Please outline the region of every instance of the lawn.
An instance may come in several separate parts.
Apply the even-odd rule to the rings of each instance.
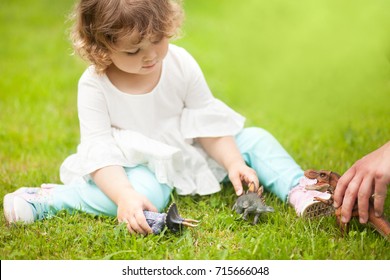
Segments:
[[[390,140],[390,2],[385,0],[358,1],[321,0],[273,1],[257,0],[233,1],[185,0],[186,20],[183,30],[183,37],[174,43],[186,48],[198,61],[215,96],[224,101],[247,118],[246,126],[257,126],[270,130],[303,168],[329,169],[342,173],[356,160]],[[175,235],[165,231],[158,235],[132,236],[112,218],[96,217],[81,213],[73,215],[63,212],[54,218],[29,225],[6,226],[2,208],[0,222],[0,259],[169,259],[230,260],[241,259],[304,260],[317,259],[348,260],[352,259],[375,260],[390,260],[390,244],[371,228],[352,220],[350,233],[342,237],[332,216],[309,221],[298,218],[293,209],[270,194],[266,195],[267,203],[275,208],[275,213],[262,216],[258,225],[252,226],[230,210],[236,198],[229,184],[219,193],[208,196],[183,197],[173,194],[172,199],[176,201],[183,216],[199,219],[201,223],[198,228]],[[65,157],[75,152],[79,139],[79,131],[76,104],[77,82],[87,64],[74,55],[67,34],[70,23],[66,20],[74,1],[24,0],[0,1],[0,198],[21,186],[38,186],[44,182],[60,183],[58,169]],[[390,218],[390,199],[388,195],[384,213]]]

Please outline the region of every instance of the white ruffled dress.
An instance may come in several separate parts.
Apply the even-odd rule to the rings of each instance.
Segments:
[[[220,191],[220,183],[227,174],[225,170],[209,157],[196,141],[196,137],[211,137],[235,135],[242,130],[245,119],[222,102],[212,96],[201,70],[197,63],[187,51],[175,45],[169,45],[168,55],[163,59],[161,76],[157,85],[151,92],[140,95],[127,94],[117,89],[105,75],[98,76],[91,65],[80,78],[78,93],[78,105],[81,139],[77,152],[66,159],[59,170],[62,183],[69,184],[88,181],[90,173],[105,166],[116,165],[127,167],[144,165],[154,172],[158,181],[176,189],[179,195],[197,194],[205,195]]]

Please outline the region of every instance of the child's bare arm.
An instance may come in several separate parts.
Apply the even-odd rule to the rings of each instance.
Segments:
[[[253,181],[258,187],[259,181],[255,171],[251,168],[247,166],[232,136],[225,136],[223,137],[203,137],[197,139],[202,146],[209,155],[226,169],[228,173],[229,178],[233,185],[237,195],[241,195],[243,191],[242,182],[246,182],[248,184]]]
[[[142,210],[157,211],[157,210],[145,196],[138,193],[134,190],[129,181],[123,167],[119,166],[108,166],[98,170],[91,174],[92,178],[102,191],[118,206],[117,215],[119,222],[125,222],[130,233],[134,233],[135,232],[143,234],[153,233],[151,229],[147,223]]]

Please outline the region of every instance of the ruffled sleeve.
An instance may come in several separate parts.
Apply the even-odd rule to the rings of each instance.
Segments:
[[[129,166],[129,162],[127,162],[122,152],[118,147],[113,139],[99,139],[101,140],[83,142],[77,146],[77,153],[76,153],[67,157],[60,167],[60,179],[65,184],[70,184],[89,180],[89,174],[101,168],[114,165],[125,166]]]
[[[81,142],[77,148],[77,153],[70,156],[64,161],[60,168],[60,175],[61,181],[67,184],[86,179],[93,172],[103,167],[113,165],[122,165],[126,164],[126,159],[112,136],[111,125],[106,99],[100,83],[100,76],[97,75],[93,67],[89,67],[80,78],[78,86],[78,115],[80,123],[80,130]]]
[[[90,141],[82,143],[78,147],[77,153],[70,156],[65,160],[60,169],[60,173],[61,181],[66,184],[89,180],[92,172],[104,167],[112,165],[118,165],[126,167],[132,167],[138,165],[144,165],[154,172],[158,182],[174,186],[173,174],[180,172],[183,165],[182,155],[180,150],[176,148],[158,141],[146,137],[139,133],[132,131],[112,128],[112,138],[99,141]]]
[[[230,108],[224,103],[212,95],[202,71],[195,59],[188,53],[183,50],[182,57],[182,61],[186,62],[183,68],[183,75],[185,78],[187,87],[186,88],[184,100],[184,108],[182,114],[180,126],[181,131],[184,138],[189,139],[199,137],[215,137],[222,136],[235,135],[244,127],[245,118]]]
[[[114,127],[113,132],[115,141],[122,151],[127,163],[125,166],[134,166],[138,164],[142,164],[148,166],[148,168],[154,172],[158,182],[173,186],[174,182],[171,175],[180,172],[183,166],[183,162],[182,153],[180,149],[147,137],[137,132],[133,131],[116,129]]]
[[[215,137],[222,136],[235,135],[244,127],[245,118],[231,109],[221,101],[217,99],[215,99],[203,108],[185,108],[183,111],[181,121],[181,129],[183,137],[187,139],[190,139],[198,137]]]

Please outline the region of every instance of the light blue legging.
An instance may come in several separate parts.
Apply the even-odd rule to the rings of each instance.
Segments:
[[[298,184],[299,179],[303,176],[303,171],[272,135],[264,129],[258,128],[244,128],[236,137],[236,141],[240,151],[243,156],[246,163],[256,171],[261,183],[267,190],[277,195],[282,201],[286,201],[290,189]],[[78,210],[93,214],[101,214],[111,216],[117,216],[117,207],[114,202],[107,197],[92,181],[81,184],[67,185],[56,185],[51,191],[51,197],[49,206],[51,214],[64,209],[69,211]],[[125,168],[129,180],[136,191],[143,194],[161,211],[166,207],[169,202],[172,189],[164,184],[160,184],[156,179],[154,173],[144,166],[140,165],[132,168]]]

